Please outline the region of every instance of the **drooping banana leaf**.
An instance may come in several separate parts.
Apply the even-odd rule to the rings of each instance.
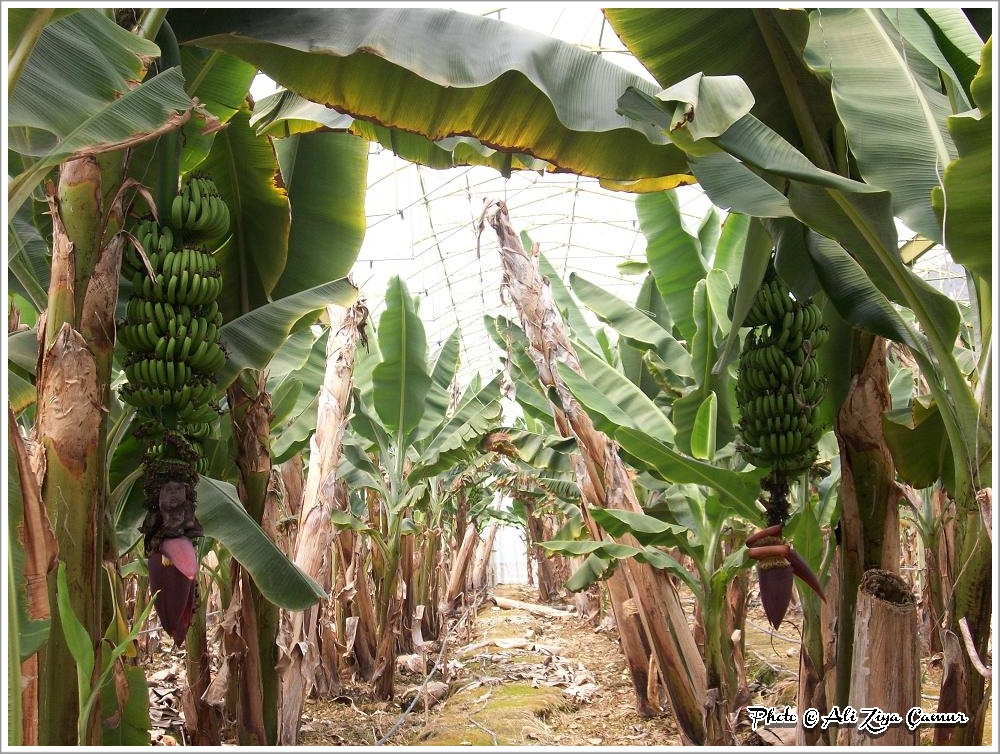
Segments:
[[[993,202],[990,188],[993,174],[992,141],[992,37],[982,49],[982,65],[971,86],[971,93],[978,111],[960,113],[948,118],[948,129],[957,146],[958,158],[945,167],[943,177],[943,190],[937,186],[934,191],[934,207],[943,227],[946,245],[954,261],[965,266],[985,281],[992,281],[993,263]]]
[[[227,243],[215,254],[221,270],[224,284],[219,304],[227,321],[269,302],[287,267],[290,224],[289,202],[286,192],[275,179],[279,166],[273,147],[267,137],[258,137],[248,124],[249,108],[245,106],[229,120],[228,126],[216,135],[210,152],[197,169],[212,177],[230,210],[232,235]]]
[[[183,42],[225,51],[252,63],[280,84],[314,102],[329,105],[356,118],[420,134],[433,141],[457,135],[471,135],[491,148],[529,154],[567,172],[625,180],[676,175],[673,186],[683,181],[687,168],[682,155],[654,130],[615,113],[614,101],[630,84],[651,91],[650,83],[602,57],[548,36],[493,19],[442,9],[410,8],[357,8],[257,9],[251,14],[233,9],[171,9],[168,19]],[[512,109],[526,117],[509,119]]]
[[[907,226],[933,240],[941,241],[941,226],[931,207],[931,190],[940,184],[940,173],[957,155],[945,122],[954,111],[948,95],[942,90],[939,68],[911,43],[921,28],[925,35],[934,35],[916,9],[843,8],[831,7],[812,11],[810,35],[804,58],[813,70],[831,81],[833,99],[859,170],[867,184],[891,192],[893,214],[903,220]],[[912,28],[906,33],[901,33],[904,24]]]
[[[365,203],[368,162],[368,143],[363,140],[343,133],[315,133],[274,140],[274,144],[291,210],[291,223],[287,261],[280,278],[270,295],[283,297],[312,286],[316,280],[333,280],[347,276],[359,254],[366,230]]]
[[[807,68],[801,58],[809,31],[808,13],[802,9],[664,6],[633,8],[607,8],[604,12],[610,24],[625,45],[665,89],[699,72],[711,76],[738,75],[745,81],[753,97],[753,114],[797,146],[805,141],[804,131],[827,132],[834,123],[835,114],[828,86]]]
[[[666,443],[672,442],[675,434],[674,426],[652,401],[623,374],[583,349],[578,350],[584,375],[579,374],[562,362],[556,365],[560,377],[574,396],[585,408],[597,428],[613,437],[618,427],[627,426],[640,430]]]
[[[637,468],[645,470],[665,481],[703,485],[717,490],[723,505],[731,512],[756,525],[763,524],[763,515],[756,503],[759,490],[759,483],[765,472],[759,469],[745,472],[738,472],[725,469],[682,455],[669,446],[642,432],[628,427],[620,427],[615,435],[625,458]]]
[[[83,9],[46,26],[31,53],[8,100],[8,132],[10,149],[31,158],[31,165],[8,182],[8,212],[12,217],[45,174],[54,166],[72,156],[119,150],[181,126],[195,104],[185,92],[180,69],[171,69],[140,84],[143,58],[159,55],[157,46],[122,29],[98,9]]]
[[[257,72],[255,67],[232,56],[219,52],[210,52],[196,48],[185,47],[181,49],[181,65],[187,93],[198,100],[221,124],[225,124],[244,107],[247,94]],[[186,173],[195,170],[209,153],[217,131],[202,135],[198,124],[190,122],[182,127],[183,153],[184,159],[180,166],[181,172]]]
[[[329,304],[335,303],[348,308],[355,301],[358,293],[357,288],[345,279],[333,281],[259,307],[231,321],[225,323],[220,330],[220,336],[225,345],[228,356],[226,364],[216,376],[220,389],[228,386],[239,370],[244,368],[263,369],[296,326],[308,315],[319,311]]]
[[[302,610],[328,596],[316,582],[292,563],[246,513],[233,485],[202,476],[197,487],[198,505],[197,517],[207,536],[219,541],[248,571],[263,595],[274,604],[289,610]]]
[[[583,304],[597,315],[600,320],[610,325],[625,339],[654,347],[660,356],[670,367],[674,373],[680,376],[691,376],[690,354],[676,339],[655,320],[645,313],[575,273],[570,274],[570,283],[574,292]]]
[[[280,137],[323,130],[347,131],[368,141],[380,144],[408,162],[438,169],[475,165],[492,167],[508,178],[512,170],[529,170],[542,171],[551,166],[528,155],[500,152],[485,146],[477,139],[465,136],[456,136],[432,142],[418,134],[355,119],[334,109],[310,101],[284,88],[260,100],[255,106],[251,123],[260,133]]]

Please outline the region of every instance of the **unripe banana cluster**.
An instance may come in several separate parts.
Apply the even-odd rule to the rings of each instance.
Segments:
[[[810,468],[817,455],[816,445],[823,431],[818,421],[818,407],[825,394],[827,379],[820,375],[815,352],[828,338],[828,329],[822,322],[821,309],[812,301],[798,302],[775,272],[772,264],[756,294],[749,312],[742,325],[750,328],[740,353],[736,395],[741,417],[738,427],[741,439],[739,449],[749,462],[759,467],[770,467],[778,475],[792,476]],[[730,298],[729,314],[732,318],[736,291],[735,287]]]
[[[204,242],[220,239],[230,230],[230,213],[214,182],[206,176],[195,174],[186,181],[181,192],[173,199],[171,207],[171,222],[173,227],[182,232],[186,240]]]
[[[172,206],[181,207],[194,218],[195,225],[164,226],[151,219],[142,219],[133,231],[144,252],[130,246],[123,259],[123,273],[132,279],[133,293],[126,306],[126,318],[118,324],[117,337],[127,351],[122,363],[128,383],[120,390],[122,399],[137,409],[136,434],[147,442],[144,463],[149,497],[157,497],[161,485],[172,478],[193,485],[208,463],[201,446],[218,414],[215,373],[225,364],[226,356],[218,334],[223,321],[217,300],[223,288],[219,264],[207,247],[229,229],[229,212],[210,179],[197,175],[187,180]]]

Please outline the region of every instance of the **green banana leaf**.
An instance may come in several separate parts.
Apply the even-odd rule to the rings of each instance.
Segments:
[[[606,8],[604,12],[609,24],[625,45],[665,89],[699,72],[711,76],[738,75],[746,82],[753,97],[753,114],[798,147],[803,143],[802,126],[804,115],[813,122],[816,133],[825,133],[832,127],[836,117],[828,85],[813,74],[802,61],[802,54],[809,32],[809,20],[806,11],[799,9],[665,6],[634,8]]]
[[[263,595],[274,604],[288,610],[302,610],[328,597],[318,584],[289,560],[246,513],[233,485],[202,476],[197,486],[198,502],[197,515],[206,535],[219,542],[246,568]]]
[[[634,536],[641,544],[651,546],[674,547],[686,540],[688,530],[685,526],[664,521],[659,518],[643,513],[620,510],[595,508],[590,512],[596,522],[613,537],[620,538],[627,533]]]
[[[690,443],[693,458],[710,462],[714,459],[717,445],[716,428],[718,417],[718,400],[717,395],[713,390],[702,402],[698,409],[692,430]]]
[[[935,403],[925,407],[921,401],[914,401],[912,406],[890,411],[883,416],[882,425],[885,439],[900,477],[917,490],[929,487],[940,478],[945,480],[946,488],[952,489],[954,474],[949,444],[940,412]]]
[[[627,339],[619,339],[618,350],[622,372],[651,399],[655,399],[661,392],[661,387],[647,367],[644,357],[650,354],[648,348],[636,348],[630,345]],[[669,312],[666,308],[646,263],[642,263],[644,277],[639,287],[634,308],[657,323],[665,331],[672,332],[673,322]]]
[[[487,332],[496,344],[505,354],[501,359],[507,363],[515,386],[516,400],[527,415],[548,425],[552,424],[553,414],[549,401],[537,384],[537,368],[528,352],[529,344],[526,335],[519,325],[500,315],[496,316],[484,315],[484,325]],[[508,349],[510,358],[506,356]]]
[[[636,199],[635,206],[641,230],[646,239],[646,256],[658,289],[678,331],[680,339],[689,341],[694,335],[695,325],[691,309],[691,293],[696,283],[704,277],[707,271],[706,265],[701,253],[699,239],[688,232],[684,226],[677,197],[673,191],[639,195]]]
[[[984,40],[966,13],[966,9],[951,7],[921,8],[919,12],[933,32],[933,40],[937,43],[935,47],[915,41],[925,56],[934,59],[948,82],[954,84],[953,88],[961,88],[968,102],[974,101],[975,96],[971,91],[971,84],[980,67],[981,54],[984,47]],[[935,53],[941,55],[947,60],[947,66],[934,58]],[[987,12],[992,16],[992,11]]]
[[[492,148],[528,154],[554,165],[556,170],[625,180],[676,175],[676,186],[688,169],[682,155],[658,132],[615,113],[614,101],[629,85],[651,90],[650,83],[606,59],[560,40],[497,20],[449,10],[418,8],[328,8],[255,9],[253,13],[232,9],[172,9],[168,18],[179,38],[186,43],[224,51],[248,61],[282,85],[313,101],[385,126],[421,134],[433,141],[457,135],[470,135]],[[511,107],[528,117],[510,119]]]
[[[900,261],[897,250],[897,236],[887,193],[817,168],[779,136],[748,114],[737,119],[722,136],[708,140],[738,159],[727,163],[733,171],[750,172],[747,165],[788,180],[788,206],[797,218],[818,232],[837,241],[855,257],[878,288],[887,297],[912,308],[927,335],[939,364],[950,358],[951,346],[957,335],[960,316],[954,301],[922,280]],[[743,211],[740,196],[732,194],[727,183],[715,183],[705,189],[718,203]],[[658,101],[633,90],[622,97],[622,107],[628,111],[637,99],[645,102],[644,112],[651,112],[650,105]],[[661,109],[659,122],[665,129],[671,125],[669,109]],[[962,423],[972,420],[970,408],[964,404],[960,411]],[[692,167],[701,180],[698,160],[692,160]],[[963,388],[956,383],[948,389],[959,393]],[[709,150],[712,145],[698,145],[697,151]]]
[[[34,8],[30,7],[18,8],[7,8],[6,15],[7,36],[9,55],[12,59],[15,55],[15,49],[25,38],[30,27],[41,23],[42,28],[62,18],[78,11],[78,8]]]
[[[470,137],[453,137],[432,142],[418,134],[355,119],[334,109],[310,101],[286,89],[281,89],[256,103],[251,123],[261,133],[276,137],[283,137],[322,130],[344,131],[387,148],[406,161],[436,169],[445,169],[459,166],[476,165],[491,167],[507,177],[515,170],[544,170],[552,166],[528,155],[499,152],[484,145],[478,140]]]
[[[868,184],[891,192],[893,214],[902,219],[907,226],[933,240],[941,242],[941,225],[931,206],[931,190],[940,184],[939,174],[957,155],[945,121],[953,112],[950,98],[941,88],[939,68],[910,43],[922,28],[924,35],[934,35],[916,9],[896,8],[891,9],[830,7],[812,11],[810,37],[805,50],[805,60],[813,70],[831,81],[832,95],[860,174]],[[904,25],[911,28],[908,33],[899,34]]]
[[[431,383],[425,399],[425,408],[414,439],[415,444],[422,445],[422,441],[438,429],[445,418],[451,401],[450,389],[458,369],[460,360],[461,332],[460,328],[456,327],[438,351],[431,373]]]
[[[756,469],[752,471],[738,472],[725,469],[685,456],[645,433],[628,427],[622,427],[614,434],[625,458],[638,469],[646,470],[656,477],[665,481],[702,485],[716,490],[724,507],[732,513],[740,516],[754,525],[761,525],[765,519],[756,502],[759,491],[759,483],[766,470]]]
[[[367,185],[368,143],[356,137],[340,133],[318,133],[299,135],[273,141],[291,209],[291,228],[288,243],[288,257],[280,278],[270,294],[278,299],[313,286],[316,280],[332,280],[347,277],[359,253],[366,231],[365,198]]]
[[[153,135],[179,127],[195,104],[184,91],[181,71],[172,69],[139,84],[144,58],[159,55],[157,46],[122,29],[98,9],[84,9],[45,26],[8,100],[8,137],[11,150],[33,158],[29,167],[8,182],[8,214],[12,217],[51,168],[72,156],[118,150],[140,143]],[[81,65],[80,61],[92,61],[92,65]]]
[[[210,152],[198,167],[198,171],[211,176],[230,210],[232,235],[216,255],[222,273],[224,284],[218,303],[227,321],[269,302],[289,263],[288,252],[290,225],[289,201],[286,192],[275,180],[279,165],[269,138],[257,136],[248,124],[249,108],[245,106],[231,118],[227,127],[216,135]]]
[[[227,363],[216,376],[220,389],[228,386],[239,371],[246,368],[255,369],[265,368],[293,330],[307,315],[321,310],[331,302],[346,307],[352,305],[357,297],[358,291],[347,279],[333,281],[259,307],[223,325],[219,332],[228,354]]]
[[[272,395],[271,450],[273,462],[279,464],[308,447],[309,441],[316,427],[319,393],[325,376],[326,362],[326,344],[328,329],[324,331],[323,337],[317,338],[310,327],[292,334],[284,346],[272,360],[268,369],[268,390]],[[280,370],[282,359],[292,361],[292,352],[300,350],[302,346],[307,346],[305,360],[283,374]]]
[[[943,190],[936,186],[933,199],[935,211],[944,229],[945,243],[954,261],[965,266],[984,281],[993,281],[993,203],[991,191],[993,171],[992,148],[992,37],[982,49],[982,65],[971,85],[972,96],[979,111],[957,114],[948,118],[948,129],[957,147],[958,158],[944,168]]]
[[[188,94],[204,106],[205,110],[213,116],[222,124],[228,123],[244,105],[244,101],[257,72],[255,67],[238,59],[220,52],[210,52],[196,48],[181,48],[181,66]],[[198,123],[190,121],[182,127],[183,160],[179,168],[183,174],[196,170],[209,154],[217,132],[203,133]]]
[[[151,723],[149,713],[149,692],[145,667],[124,665],[114,669],[115,683],[107,683],[102,687],[101,704],[103,726],[101,743],[103,747],[120,746],[143,747],[149,746],[151,741],[150,734]],[[117,695],[123,691],[125,695],[123,700]],[[110,725],[113,720],[116,724]]]
[[[583,376],[564,363],[557,363],[558,374],[573,395],[583,406],[598,429],[613,437],[619,427],[632,427],[666,443],[672,442],[675,434],[674,426],[652,401],[623,374],[583,349],[578,349]]]
[[[414,463],[408,479],[411,484],[444,472],[461,461],[468,460],[471,455],[479,455],[478,445],[483,436],[498,426],[502,412],[500,401],[500,376],[499,374],[479,390],[468,389],[466,398],[452,415],[440,423],[437,429],[421,447],[419,457]]]
[[[592,555],[602,560],[622,560],[633,558],[678,577],[694,591],[698,590],[697,582],[681,564],[665,552],[654,547],[635,547],[614,542],[586,540],[551,540],[537,543],[541,547],[547,551],[576,556]],[[573,584],[577,589],[586,587],[581,577],[574,573]],[[597,570],[588,565],[587,570],[596,576]]]
[[[34,308],[36,312],[41,312],[47,307],[48,291],[51,269],[48,257],[50,249],[33,222],[30,202],[21,206],[14,217],[8,223],[8,291],[12,293],[20,293]]]
[[[427,370],[426,355],[427,344],[424,327],[416,311],[414,301],[401,277],[395,276],[389,282],[385,296],[386,308],[379,319],[377,330],[379,348],[383,359],[372,371],[374,408],[385,428],[392,434],[397,434],[396,448],[402,453],[406,438],[417,426],[424,411],[424,399],[431,385],[431,377]]]
[[[690,354],[674,337],[655,320],[646,314],[574,272],[570,276],[570,284],[577,298],[603,322],[607,323],[626,339],[654,347],[660,356],[677,376],[692,376]]]

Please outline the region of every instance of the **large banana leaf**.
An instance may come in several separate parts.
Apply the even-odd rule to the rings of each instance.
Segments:
[[[439,429],[451,402],[451,386],[459,367],[461,338],[460,328],[456,327],[438,351],[431,373],[431,383],[425,399],[425,408],[415,436],[415,443],[420,444],[422,439],[426,438]]]
[[[574,292],[583,304],[597,315],[599,319],[613,327],[623,338],[653,347],[674,373],[680,376],[691,376],[691,361],[689,352],[665,329],[653,318],[598,286],[591,283],[574,272],[570,276],[570,284]]]
[[[348,308],[356,299],[358,291],[349,281],[343,279],[330,282],[257,308],[223,325],[219,333],[228,353],[227,363],[216,376],[221,389],[227,386],[235,377],[238,371],[245,368],[264,369],[299,322],[309,314],[321,310],[331,302]]]
[[[636,468],[644,470],[665,481],[703,485],[716,490],[724,507],[753,524],[760,525],[764,519],[761,511],[756,503],[760,481],[766,470],[739,472],[721,468],[683,455],[645,433],[628,427],[620,427],[615,434],[615,439],[620,444],[623,454]]]
[[[217,254],[225,284],[218,303],[228,321],[270,301],[287,267],[290,220],[288,196],[276,178],[279,171],[278,161],[269,139],[258,135],[248,126],[249,108],[245,106],[231,118],[227,128],[216,135],[210,152],[197,169],[213,178],[231,213],[231,238]]]
[[[366,141],[343,133],[318,133],[300,135],[274,141],[283,181],[291,207],[291,228],[288,243],[288,259],[280,278],[271,293],[275,297],[283,297],[313,286],[317,280],[332,280],[346,277],[358,256],[366,229],[365,196],[367,183],[368,145]]]
[[[470,393],[454,414],[441,423],[422,449],[418,460],[414,462],[413,471],[407,476],[410,484],[446,471],[457,463],[468,459],[470,455],[478,453],[478,443],[483,436],[498,426],[501,416],[499,374],[485,386],[474,392],[471,387],[466,391]]]
[[[676,186],[687,172],[686,160],[660,133],[615,113],[615,99],[630,85],[651,91],[650,83],[603,58],[560,40],[500,21],[449,10],[418,8],[328,8],[233,9],[172,9],[168,17],[182,42],[225,51],[252,63],[275,80],[308,99],[385,126],[422,134],[433,141],[457,135],[471,135],[492,148],[530,154],[564,171],[625,180],[676,175]]]
[[[893,212],[912,229],[933,240],[941,241],[941,226],[931,207],[931,190],[940,183],[939,175],[957,154],[945,122],[953,110],[949,97],[941,88],[939,69],[909,41],[922,27],[925,35],[933,35],[916,9],[841,8],[833,7],[813,11],[810,35],[804,58],[814,70],[831,80],[833,98],[859,171],[869,185],[891,191]],[[903,24],[914,28],[907,34],[900,33]]]
[[[380,316],[377,329],[379,348],[383,359],[372,373],[374,407],[385,428],[397,436],[397,451],[402,455],[405,437],[417,427],[424,410],[424,400],[431,384],[431,377],[427,370],[426,355],[427,344],[424,328],[405,283],[395,275],[389,282],[385,297],[386,309]]]
[[[992,37],[982,49],[982,65],[971,86],[971,93],[978,111],[958,114],[948,118],[948,128],[956,144],[959,157],[944,169],[943,190],[935,188],[934,206],[943,226],[946,245],[953,259],[968,268],[986,281],[991,281],[993,276],[993,210],[995,203],[991,190],[993,173],[992,146]]]
[[[490,166],[508,177],[513,170],[544,170],[551,166],[528,155],[499,152],[484,145],[478,140],[471,137],[453,137],[436,141],[432,141],[418,134],[355,119],[334,109],[310,101],[292,92],[283,89],[268,96],[256,103],[251,123],[260,132],[276,137],[282,137],[321,130],[347,131],[368,141],[380,144],[409,162],[439,169],[470,165]]]
[[[706,275],[707,267],[701,253],[699,239],[688,232],[684,226],[676,193],[671,191],[639,195],[635,204],[641,230],[646,239],[646,257],[660,293],[670,313],[682,339],[689,340],[694,336],[695,325],[691,308],[691,293],[696,283]]]
[[[674,440],[675,428],[658,407],[633,383],[624,375],[599,358],[582,349],[577,349],[583,374],[579,374],[563,363],[557,364],[558,373],[576,399],[584,405],[598,429],[612,436],[618,427],[625,426],[636,428],[666,443]]]
[[[219,541],[248,571],[263,595],[271,602],[288,610],[303,610],[328,596],[318,584],[289,560],[247,514],[232,485],[202,476],[198,485],[198,518],[207,536]]]
[[[196,48],[183,48],[181,52],[181,65],[189,95],[196,98],[220,123],[225,124],[244,107],[246,95],[257,72],[255,67],[232,56],[219,52],[210,52]],[[180,166],[182,172],[187,173],[197,168],[210,151],[216,132],[205,134],[200,133],[196,123],[188,122],[182,130],[184,160]]]
[[[180,127],[195,104],[184,91],[181,70],[169,70],[140,84],[144,57],[157,56],[157,46],[125,31],[98,9],[86,9],[49,24],[39,37],[7,102],[9,147],[19,154],[31,157],[31,165],[8,182],[8,212],[12,216],[51,167],[72,156],[118,150],[141,142],[158,133]]]
[[[801,60],[809,29],[809,20],[806,11],[772,8],[695,7],[666,7],[608,8],[603,11],[611,26],[625,45],[665,89],[699,72],[711,76],[738,75],[746,82],[753,97],[753,114],[798,147],[809,137],[803,132],[826,133],[836,120],[828,85],[813,74]]]

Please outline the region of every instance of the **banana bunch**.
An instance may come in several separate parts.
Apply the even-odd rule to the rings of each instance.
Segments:
[[[221,239],[228,233],[230,226],[230,210],[221,197],[214,181],[204,175],[194,174],[185,181],[181,191],[172,201],[170,221],[174,229],[181,233],[186,241],[196,241],[207,244]]]
[[[821,309],[811,301],[796,301],[771,264],[741,326],[751,327],[740,352],[736,394],[741,416],[738,426],[741,440],[740,450],[746,459],[758,467],[771,467],[776,475],[791,476],[807,470],[816,459],[816,445],[823,431],[818,421],[818,406],[825,396],[827,380],[820,375],[815,352],[828,338],[828,329],[822,322]],[[733,316],[736,287],[730,297],[729,316]]]
[[[215,373],[225,364],[226,356],[218,336],[223,319],[217,300],[223,284],[216,258],[202,246],[178,243],[181,235],[169,226],[161,226],[146,218],[135,227],[133,235],[143,245],[122,268],[132,279],[133,293],[126,305],[126,316],[118,325],[117,336],[127,353],[122,361],[127,383],[121,390],[121,398],[138,410],[137,432],[148,442],[144,460],[148,472],[155,470],[154,478],[195,480],[208,464],[201,447],[217,416]]]

